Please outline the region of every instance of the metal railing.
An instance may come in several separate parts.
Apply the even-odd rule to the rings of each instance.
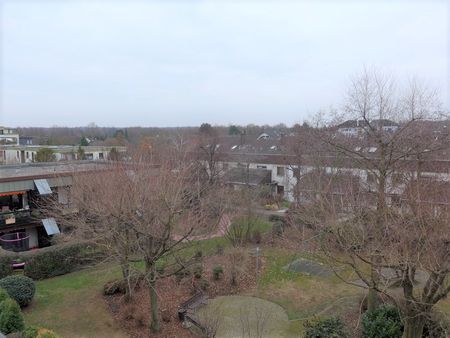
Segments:
[[[21,210],[2,212],[0,212],[0,227],[8,226],[23,225],[32,221],[31,210],[27,209],[21,209]]]

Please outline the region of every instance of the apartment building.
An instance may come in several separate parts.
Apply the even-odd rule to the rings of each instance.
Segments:
[[[39,151],[46,151],[47,154],[52,154],[52,161],[56,162],[61,161],[88,160],[106,160],[110,158],[111,152],[122,153],[126,152],[126,147],[118,146],[114,147],[106,146],[85,146],[63,145],[34,145],[32,137],[22,137],[14,130],[10,128],[0,127],[0,165],[4,165],[26,163],[33,163],[38,161],[37,155]]]
[[[62,206],[67,206],[69,202],[69,191],[75,174],[108,169],[108,162],[96,161],[79,161],[77,162],[41,163],[34,163],[14,165],[5,165],[0,168],[0,246],[4,249],[14,251],[23,251],[48,246],[53,235],[60,233],[61,229],[54,219],[43,217],[40,207],[48,196],[56,197]]]

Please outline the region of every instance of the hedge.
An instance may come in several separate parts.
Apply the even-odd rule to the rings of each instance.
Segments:
[[[17,254],[0,249],[0,278],[3,278],[11,274],[12,274],[13,270],[12,267],[12,263]]]
[[[70,242],[56,245],[40,249],[17,253],[7,251],[0,249],[0,278],[3,278],[13,273],[12,264],[15,260],[20,260],[25,262],[24,274],[29,277],[36,280],[62,275],[79,269],[84,266],[96,262],[105,257],[103,253],[93,244],[85,242]]]
[[[104,256],[92,244],[77,242],[79,243],[68,243],[40,249],[36,251],[31,251],[22,253],[21,258],[26,262],[24,272],[25,275],[36,280],[62,275],[79,269],[84,266],[97,261]]]

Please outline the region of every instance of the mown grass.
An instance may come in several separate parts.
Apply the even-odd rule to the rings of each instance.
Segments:
[[[36,293],[32,304],[24,310],[26,324],[49,328],[55,331],[63,337],[84,337],[88,338],[101,337],[124,337],[124,334],[114,321],[104,300],[101,291],[104,283],[121,275],[118,267],[114,265],[99,265],[94,267],[65,275],[36,282]]]

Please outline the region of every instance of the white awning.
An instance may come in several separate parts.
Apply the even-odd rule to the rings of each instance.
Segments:
[[[41,195],[45,195],[52,194],[52,191],[46,179],[36,179],[38,180],[34,180],[35,185],[40,194]]]
[[[54,218],[50,218],[46,219],[43,219],[42,222],[48,235],[52,235],[60,233],[60,230]]]

